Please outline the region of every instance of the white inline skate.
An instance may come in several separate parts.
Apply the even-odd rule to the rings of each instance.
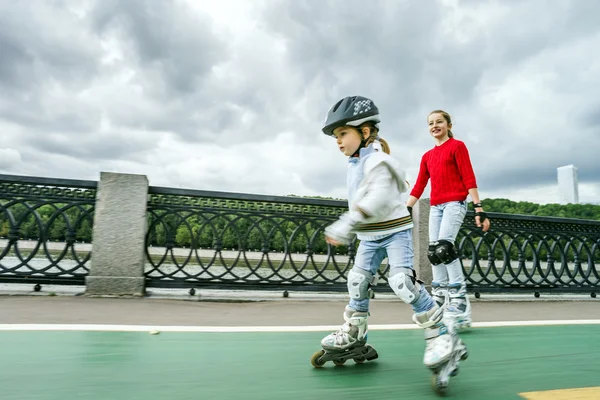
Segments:
[[[424,333],[426,342],[426,346],[423,361],[426,367],[430,369],[433,373],[432,380],[432,387],[438,395],[444,395],[449,385],[450,378],[457,375],[459,370],[459,361],[468,359],[468,352],[467,348],[453,328],[444,322],[444,309],[436,305],[430,310],[423,313],[415,314],[413,317],[414,322],[425,329]]]
[[[373,360],[378,358],[378,353],[371,345],[367,344],[367,339],[368,327],[367,322],[368,312],[359,312],[347,306],[343,315],[345,322],[339,330],[328,335],[322,339],[321,343],[322,349],[313,354],[311,358],[311,364],[316,368],[320,368],[328,361],[332,361],[336,366],[340,366],[350,359],[357,363],[362,363],[368,360]]]
[[[471,305],[464,286],[456,284],[456,285],[448,285],[448,303],[446,306],[445,318],[452,322],[454,329],[458,332],[466,329],[472,326],[471,309]]]

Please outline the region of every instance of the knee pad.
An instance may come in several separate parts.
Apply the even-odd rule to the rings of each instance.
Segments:
[[[442,262],[437,255],[435,249],[436,251],[436,243],[438,242],[433,242],[429,244],[428,249],[428,253],[427,255],[430,262],[434,265],[442,264]]]
[[[389,285],[397,296],[403,301],[408,304],[414,303],[418,297],[421,288],[421,284],[416,278],[415,271],[409,268],[404,268],[402,271],[395,274],[389,278]]]
[[[361,300],[369,298],[369,289],[373,276],[369,271],[363,270],[359,268],[354,268],[349,271],[347,281],[348,291],[351,299],[357,300]]]
[[[436,242],[435,249],[435,254],[440,261],[444,264],[448,264],[458,258],[458,256],[455,251],[453,243],[449,241],[445,240],[440,240]]]

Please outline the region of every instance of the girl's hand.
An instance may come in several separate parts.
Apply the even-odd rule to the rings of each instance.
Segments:
[[[491,224],[489,219],[486,214],[483,210],[483,208],[476,208],[475,211],[476,214],[475,219],[476,226],[482,229],[483,232],[487,232],[489,229]]]

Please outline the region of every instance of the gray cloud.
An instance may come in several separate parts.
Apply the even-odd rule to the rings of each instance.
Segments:
[[[100,47],[98,42],[91,36],[76,13],[66,8],[60,8],[61,2],[56,2],[54,6],[45,2],[3,2],[0,6],[0,77],[0,117],[6,121],[10,121],[27,129],[51,130],[55,128],[71,132],[83,129],[93,129],[94,113],[77,113],[73,96],[79,91],[84,90],[99,72]],[[62,108],[56,101],[56,96],[62,96],[71,98],[69,107]]]
[[[373,98],[383,114],[382,134],[414,180],[422,154],[434,145],[425,123],[428,112],[442,107],[453,115],[455,136],[468,144],[482,193],[510,193],[539,184],[551,188],[556,181],[556,166],[576,164],[581,181],[600,185],[600,162],[595,145],[600,127],[597,94],[600,90],[600,57],[597,51],[600,29],[595,21],[600,5],[590,1],[436,1],[324,1],[317,3],[284,0],[237,4],[230,12],[184,0],[155,2],[110,0],[66,1],[48,2],[1,2],[0,10],[0,129],[7,138],[2,154],[14,161],[0,163],[0,169],[30,173],[85,174],[87,179],[99,169],[118,169],[148,174],[157,184],[220,190],[345,196],[345,159],[320,130],[327,109],[342,96],[361,94]]]
[[[4,2],[0,6],[0,49],[2,56],[0,67],[0,84],[2,88],[22,97],[30,95],[55,81],[69,89],[76,90],[86,86],[97,72],[100,53],[99,43],[90,36],[81,18],[73,11],[60,6],[62,2],[51,3],[41,2]]]
[[[128,135],[126,131],[122,133],[98,133],[95,135],[84,136],[75,141],[71,135],[58,133],[43,135],[38,135],[30,141],[31,144],[30,149],[35,150],[37,154],[42,154],[48,152],[72,157],[93,162],[97,160],[136,160],[147,151],[153,149],[155,145],[154,140],[156,136],[150,133],[146,135]]]
[[[123,1],[112,0],[97,2],[90,16],[94,30],[103,35],[114,35],[120,39],[135,58],[136,68],[145,75],[142,79],[160,79],[155,86],[146,81],[139,82],[145,87],[156,90],[153,95],[163,95],[172,101],[172,96],[196,96],[211,69],[225,54],[227,44],[210,30],[211,22],[209,17],[191,12],[190,7],[179,1],[163,1],[155,3],[139,0]]]
[[[331,71],[341,71],[331,82],[339,94],[372,93],[384,115],[382,135],[391,140],[393,148],[408,149],[421,154],[432,146],[424,125],[426,113],[435,108],[444,108],[454,114],[459,138],[468,143],[481,188],[508,191],[537,184],[553,185],[556,181],[556,167],[572,163],[579,166],[581,181],[600,181],[600,162],[591,143],[597,139],[598,130],[593,128],[596,113],[587,122],[577,121],[571,108],[586,107],[594,98],[590,90],[600,89],[599,61],[590,38],[599,38],[600,30],[590,16],[599,11],[598,6],[573,2],[557,2],[540,14],[539,4],[532,2],[524,3],[488,2],[487,7],[478,2],[471,2],[457,11],[442,7],[430,7],[415,3],[394,3],[383,11],[363,2],[346,2],[343,8],[337,2],[322,2],[318,14],[306,10],[304,3],[282,3],[281,9],[271,10],[269,20],[277,31],[286,38],[294,62],[307,72],[306,79],[318,75],[318,65],[326,75]],[[548,107],[530,108],[539,121],[555,119],[552,108],[562,114],[555,124],[537,123],[517,109],[510,115],[498,115],[505,102],[528,102],[526,97],[506,98],[493,109],[481,109],[482,88],[511,86],[510,77],[514,70],[530,67],[532,76],[547,73],[555,76],[539,85],[545,93],[526,93],[532,96],[550,96]],[[597,68],[590,71],[590,79],[581,78],[578,66],[565,58],[572,55]],[[519,126],[519,121],[505,122],[507,118],[525,117]],[[415,166],[419,157],[405,153]],[[418,169],[412,166],[411,171],[414,177]],[[360,15],[358,21],[351,15]]]

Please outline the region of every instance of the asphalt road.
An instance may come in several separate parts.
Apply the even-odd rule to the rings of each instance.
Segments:
[[[103,298],[80,296],[0,296],[0,324],[103,324],[205,326],[278,326],[335,325],[342,322],[342,313],[347,300],[340,298],[311,300],[286,298],[257,301],[245,301],[241,299],[201,300],[188,300],[161,298]],[[600,319],[600,301],[482,301],[472,300],[473,322]],[[371,303],[370,324],[411,324],[412,309],[398,300],[374,299]]]

